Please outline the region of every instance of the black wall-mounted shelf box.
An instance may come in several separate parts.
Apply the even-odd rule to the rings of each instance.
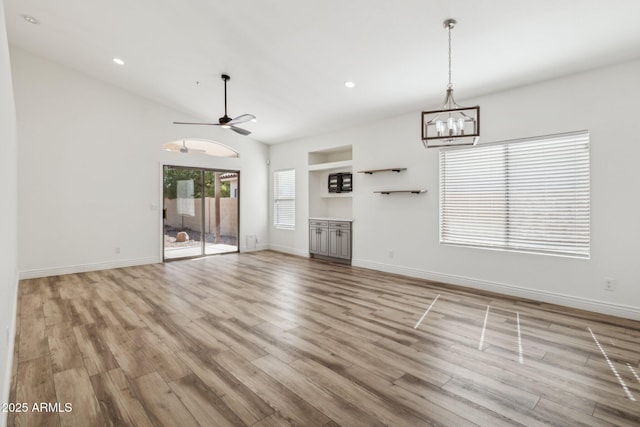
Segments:
[[[352,192],[352,173],[336,173],[334,174],[328,174],[328,189],[329,193],[337,193]]]

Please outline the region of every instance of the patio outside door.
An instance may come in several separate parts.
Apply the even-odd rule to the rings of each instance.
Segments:
[[[164,166],[163,171],[163,232],[164,236],[163,245],[164,260],[171,260],[234,252],[238,252],[239,218],[239,172],[174,166]]]

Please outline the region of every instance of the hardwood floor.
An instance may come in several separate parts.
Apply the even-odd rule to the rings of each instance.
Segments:
[[[10,402],[28,404],[26,413],[9,412],[8,426],[90,426],[109,425],[162,426],[393,426],[640,425],[640,322],[491,294],[347,266],[269,252],[260,252],[22,281],[19,290],[18,325]]]

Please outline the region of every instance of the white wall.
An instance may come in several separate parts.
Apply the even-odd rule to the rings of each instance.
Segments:
[[[17,157],[16,124],[9,52],[8,48],[4,12],[4,0],[0,0],[0,182],[2,186],[2,202],[0,210],[0,364],[0,403],[9,401],[9,385],[10,385],[15,328],[17,277]],[[6,413],[0,413],[0,426],[6,425]]]
[[[591,260],[496,251],[440,245],[438,241],[438,150],[424,150],[420,140],[420,113],[416,112],[332,134],[271,146],[271,170],[294,167],[298,172],[297,227],[295,231],[272,230],[270,243],[272,248],[298,254],[307,253],[308,233],[306,223],[308,210],[306,152],[353,143],[354,171],[390,167],[408,167],[407,172],[369,175],[354,173],[353,214],[353,265],[485,289],[640,319],[640,269],[637,246],[640,241],[640,222],[637,217],[640,206],[637,185],[640,181],[640,134],[635,116],[640,95],[640,60],[461,102],[465,105],[480,104],[482,115],[482,143],[586,129],[591,135]],[[371,192],[382,189],[409,189],[427,188],[428,194],[380,196]],[[603,291],[605,277],[616,278],[616,292]]]
[[[257,235],[265,244],[268,236],[267,217],[267,145],[219,128],[172,125],[173,120],[194,122],[193,118],[12,46],[11,51],[19,140],[18,159],[20,276],[25,278],[156,262],[161,260],[162,164],[240,170],[241,183],[240,234],[241,250],[245,250],[246,235]],[[241,158],[222,158],[166,152],[160,149],[164,143],[188,137],[214,139],[238,151]]]

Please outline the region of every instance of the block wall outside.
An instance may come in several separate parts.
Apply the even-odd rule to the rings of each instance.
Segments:
[[[164,199],[164,207],[167,211],[167,218],[164,224],[179,229],[200,230],[200,221],[202,208],[201,199],[194,199],[195,216],[177,214],[177,199]],[[238,198],[220,198],[220,232],[222,236],[237,236],[238,224]],[[209,214],[205,218],[205,232],[215,234],[215,198],[207,197],[205,200],[205,212]]]

